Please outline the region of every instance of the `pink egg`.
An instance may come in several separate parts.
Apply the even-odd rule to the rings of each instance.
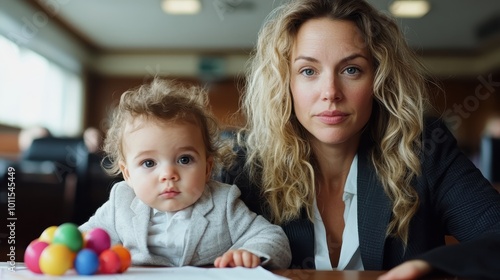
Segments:
[[[111,245],[111,240],[109,234],[103,229],[99,228],[95,228],[90,230],[85,234],[85,247],[92,250],[98,254],[98,255],[105,250],[109,249]]]
[[[40,256],[43,250],[49,245],[47,242],[36,239],[30,243],[25,251],[24,258],[25,265],[26,265],[29,270],[35,273],[41,274],[42,272],[40,268],[39,263]]]

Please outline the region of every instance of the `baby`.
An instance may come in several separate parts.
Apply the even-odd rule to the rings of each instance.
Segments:
[[[133,265],[197,266],[212,265],[216,267],[240,266],[247,267],[265,266],[271,268],[287,268],[291,260],[289,242],[281,227],[272,224],[262,217],[250,211],[239,198],[240,192],[237,187],[211,180],[211,174],[220,157],[219,132],[214,119],[206,108],[207,98],[206,92],[196,87],[184,87],[167,80],[154,79],[152,83],[124,93],[115,112],[104,143],[104,149],[111,165],[106,168],[112,174],[121,174],[125,179],[112,187],[109,198],[86,223],[80,226],[80,230],[85,231],[98,227],[105,229],[110,235],[113,244],[121,243],[131,251]]]

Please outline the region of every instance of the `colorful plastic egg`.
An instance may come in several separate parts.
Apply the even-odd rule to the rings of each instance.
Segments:
[[[34,239],[28,246],[25,251],[24,257],[24,261],[27,268],[32,272],[41,274],[42,272],[40,269],[39,263],[40,255],[41,255],[43,250],[50,245],[46,242],[38,239]]]
[[[67,246],[72,252],[77,252],[82,249],[83,243],[82,235],[78,228],[75,224],[71,223],[62,224],[55,230],[53,239],[52,240],[52,244],[62,244]]]
[[[98,271],[99,267],[99,258],[97,254],[92,250],[88,249],[81,249],[76,256],[74,263],[74,267],[77,273],[81,275],[92,275],[96,273]]]
[[[86,236],[85,238],[86,232],[82,232],[81,235],[82,233],[82,238],[83,242],[82,247],[85,248],[86,248]]]
[[[111,245],[111,240],[109,235],[104,229],[100,228],[96,228],[89,230],[85,235],[85,240],[86,248],[90,249],[97,253],[98,255],[105,250],[109,249]]]
[[[102,252],[99,256],[99,272],[103,274],[113,274],[118,272],[121,267],[120,259],[117,253],[116,253],[110,249],[107,249]]]
[[[51,244],[42,251],[39,261],[40,270],[45,274],[57,276],[62,275],[69,269],[72,267],[73,255],[72,251],[66,246],[62,244]]]
[[[131,262],[131,256],[129,250],[123,246],[119,244],[118,244],[111,247],[111,250],[115,252],[119,257],[121,266],[118,272],[121,273],[125,272],[130,266]]]
[[[52,242],[54,234],[58,227],[56,226],[51,226],[47,228],[42,232],[42,233],[38,239],[45,242],[50,244]]]

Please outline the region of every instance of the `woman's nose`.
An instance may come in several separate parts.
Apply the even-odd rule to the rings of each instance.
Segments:
[[[322,83],[322,100],[324,101],[333,102],[337,102],[341,100],[342,100],[343,96],[342,92],[340,88],[339,81],[333,77],[325,77],[324,81]]]

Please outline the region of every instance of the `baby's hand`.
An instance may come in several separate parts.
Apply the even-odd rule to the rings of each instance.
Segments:
[[[217,258],[214,262],[214,266],[218,268],[229,267],[244,266],[242,267],[252,268],[256,267],[260,265],[260,258],[248,251],[244,250],[230,250],[222,255],[222,256]]]

